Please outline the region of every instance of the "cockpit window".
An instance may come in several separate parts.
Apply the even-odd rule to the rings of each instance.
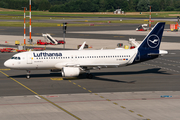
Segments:
[[[21,58],[19,57],[13,57],[10,59],[21,60]]]

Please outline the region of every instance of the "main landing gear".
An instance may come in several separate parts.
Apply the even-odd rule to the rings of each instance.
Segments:
[[[86,77],[87,78],[92,79],[93,77],[93,76],[90,72],[90,70],[86,70],[86,74],[87,72]]]
[[[27,70],[27,74],[26,78],[29,79],[30,79],[30,70]]]
[[[93,77],[93,75],[89,73],[87,73],[86,76],[86,78],[92,79]]]

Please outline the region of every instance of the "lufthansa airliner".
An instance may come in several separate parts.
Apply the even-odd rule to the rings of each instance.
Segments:
[[[79,75],[81,71],[85,71],[87,74],[87,78],[92,78],[92,74],[90,74],[90,70],[97,69],[113,67],[118,67],[130,65],[154,59],[161,55],[169,53],[167,51],[163,50],[159,50],[160,45],[164,29],[165,24],[164,22],[160,22],[155,25],[155,26],[144,39],[136,48],[132,49],[124,49],[120,48],[112,49],[90,50],[84,50],[81,48],[78,50],[72,50],[42,51],[30,51],[26,52],[18,53],[12,56],[12,58],[5,61],[4,65],[9,68],[13,69],[22,70],[26,70],[27,72],[27,78],[30,78],[30,70],[42,70],[61,71],[62,76],[64,77],[75,76],[79,76]]]

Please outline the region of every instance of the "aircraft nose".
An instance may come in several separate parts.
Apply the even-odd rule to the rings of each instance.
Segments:
[[[4,62],[4,66],[6,67],[10,67],[10,65],[11,65],[9,60],[8,60]]]

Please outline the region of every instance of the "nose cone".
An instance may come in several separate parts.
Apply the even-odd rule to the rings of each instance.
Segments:
[[[8,60],[4,62],[4,65],[5,67],[9,67],[9,69],[11,65],[9,60]]]

